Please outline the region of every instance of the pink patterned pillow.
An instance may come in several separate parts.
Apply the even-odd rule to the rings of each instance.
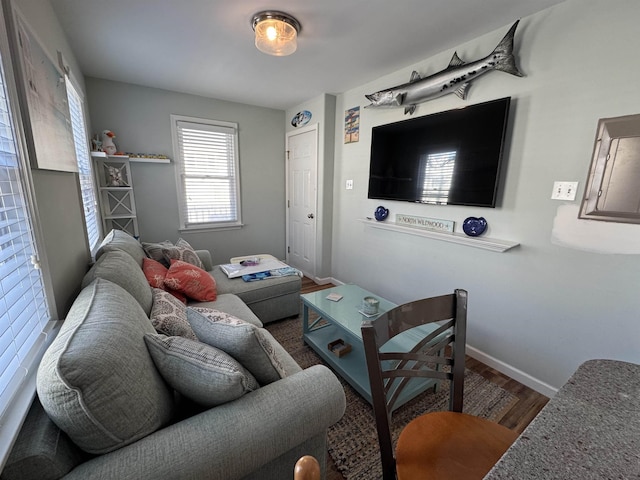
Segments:
[[[148,258],[144,258],[142,267],[144,275],[151,287],[165,290],[186,305],[186,296],[178,291],[172,290],[165,286],[164,282],[168,269],[158,261]]]
[[[164,280],[168,269],[163,265],[157,261],[149,258],[144,258],[142,268],[146,278],[150,285],[155,288],[164,288]]]
[[[164,281],[165,286],[173,290],[183,293],[188,297],[200,301],[215,301],[217,297],[216,283],[213,277],[204,270],[184,261],[172,259],[171,264]]]

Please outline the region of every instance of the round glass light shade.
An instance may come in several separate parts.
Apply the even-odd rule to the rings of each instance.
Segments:
[[[254,27],[255,33],[255,46],[264,53],[276,56],[285,56],[294,53],[297,47],[297,30],[295,26],[279,18],[265,18],[256,20]]]

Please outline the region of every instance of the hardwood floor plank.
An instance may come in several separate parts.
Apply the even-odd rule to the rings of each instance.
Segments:
[[[547,403],[549,399],[545,396],[473,358],[466,356],[466,367],[507,391],[513,394],[518,400],[504,414],[498,423],[520,434]],[[302,281],[302,288],[301,293],[308,293],[333,287],[333,284],[319,285],[309,278],[304,277]],[[327,480],[345,480],[328,454],[327,454]]]

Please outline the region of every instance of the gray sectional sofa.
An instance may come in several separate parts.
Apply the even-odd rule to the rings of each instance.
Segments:
[[[326,462],[326,430],[344,414],[345,398],[341,384],[328,368],[318,365],[302,370],[281,346],[262,328],[263,322],[297,314],[299,309],[298,293],[290,292],[293,278],[251,282],[262,294],[242,284],[237,284],[220,279],[216,301],[198,303],[244,320],[243,325],[252,330],[278,375],[273,381],[257,383],[237,399],[214,406],[203,407],[176,392],[148,346],[151,338],[162,342],[174,338],[157,334],[149,317],[154,297],[141,268],[144,252],[139,243],[127,235],[115,230],[107,236],[57,337],[45,354],[38,372],[38,394],[0,478],[49,480],[98,479],[210,479],[291,479],[295,462],[303,455],[310,454],[318,458],[323,468]],[[206,267],[218,278],[207,253],[198,251]],[[203,378],[180,378],[181,383],[198,382]],[[296,300],[295,312],[291,304],[293,296]],[[193,315],[197,308],[186,309]]]

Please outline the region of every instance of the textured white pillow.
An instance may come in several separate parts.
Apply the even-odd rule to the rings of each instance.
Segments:
[[[181,301],[171,294],[161,289],[153,288],[153,302],[150,315],[150,319],[157,332],[170,336],[180,336],[197,341],[198,339],[187,320],[186,307]]]
[[[162,252],[166,261],[167,261],[170,266],[172,259],[180,260],[191,264],[199,268],[203,269],[204,265],[193,248],[188,242],[181,238],[180,237],[174,246],[167,246],[162,248]]]
[[[296,365],[291,365],[286,361],[288,355],[281,345],[273,338],[269,332],[250,323],[223,312],[203,307],[187,307],[187,319],[196,334],[201,341],[224,351],[233,357],[252,373],[262,386],[276,381],[300,370]]]

